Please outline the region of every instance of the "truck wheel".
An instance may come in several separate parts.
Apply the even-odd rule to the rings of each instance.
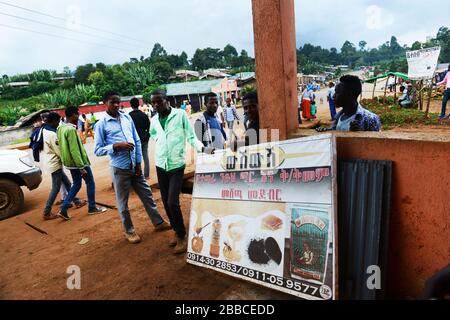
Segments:
[[[18,184],[13,181],[4,179],[0,179],[0,220],[3,220],[19,213],[22,206],[24,202],[24,195],[22,190]]]

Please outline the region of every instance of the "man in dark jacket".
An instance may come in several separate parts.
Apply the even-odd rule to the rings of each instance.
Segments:
[[[150,166],[148,152],[148,145],[150,137],[149,131],[150,129],[150,121],[147,115],[143,112],[139,110],[140,103],[137,98],[133,98],[130,102],[131,106],[133,110],[129,114],[133,121],[138,134],[141,141],[142,149],[142,154],[144,165],[144,175],[147,180],[150,176]]]

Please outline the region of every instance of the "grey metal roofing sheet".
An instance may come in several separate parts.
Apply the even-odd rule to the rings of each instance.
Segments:
[[[389,217],[391,193],[392,161],[344,160],[339,162],[338,175],[339,186],[338,190],[339,204],[339,212],[338,216],[339,224],[338,236],[339,250],[339,263],[340,295],[341,299],[358,299],[373,300],[383,298],[385,293],[385,282],[387,274],[387,258]],[[381,290],[368,290],[367,285],[367,268],[373,265],[379,266],[381,271]]]
[[[221,83],[224,79],[214,79],[216,80],[194,81],[190,82],[174,83],[168,84],[166,85],[167,91],[167,96],[178,96],[192,94],[203,94],[210,93],[212,87],[217,85]]]

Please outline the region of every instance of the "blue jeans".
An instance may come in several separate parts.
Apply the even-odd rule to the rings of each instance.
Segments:
[[[131,187],[132,187],[140,199],[151,221],[154,226],[161,224],[163,220],[158,211],[155,201],[154,201],[151,189],[149,185],[142,174],[138,178],[135,174],[134,170],[128,169],[126,170],[113,167],[111,168],[114,187],[118,209],[125,232],[130,235],[135,232],[128,206],[129,192]]]
[[[49,195],[44,211],[44,215],[48,215],[51,213],[51,209],[55,201],[57,196],[61,189],[61,186],[64,185],[66,191],[71,189],[71,183],[64,171],[61,169],[56,171],[51,174],[52,178],[52,188]],[[79,202],[80,200],[76,197],[72,200],[75,204]]]
[[[87,174],[85,177],[82,177],[79,169],[72,169],[70,170],[72,177],[73,183],[61,207],[61,212],[65,214],[66,213],[70,203],[74,200],[82,185],[82,180],[84,180],[86,184],[87,189],[88,205],[88,210],[91,211],[96,209],[95,196],[95,184],[93,175],[90,167],[85,167]]]
[[[446,107],[447,103],[450,99],[450,88],[448,88],[444,93],[444,94],[442,102],[442,107],[441,111],[440,118],[444,118],[446,115]]]
[[[142,151],[144,167],[143,169],[144,175],[145,178],[149,178],[150,174],[150,164],[148,152],[148,146],[149,142],[142,142],[141,140]]]
[[[336,110],[336,106],[334,101],[333,100],[329,100],[329,106],[331,118],[333,121],[335,118],[337,113]]]

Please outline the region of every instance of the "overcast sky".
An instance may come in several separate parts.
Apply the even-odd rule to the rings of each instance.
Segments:
[[[223,48],[228,42],[239,50],[245,49],[253,56],[253,32],[250,0],[49,0],[0,0],[0,75],[20,73],[46,68],[61,71],[65,65],[73,69],[79,64],[102,62],[107,64],[122,63],[132,57],[149,56],[154,43],[160,42],[169,53],[181,53],[184,49],[191,58],[196,48],[213,47]],[[400,43],[409,45],[416,40],[425,41],[427,36],[434,36],[440,26],[450,27],[448,16],[450,9],[450,1],[442,0],[388,0],[295,0],[297,40],[298,46],[307,42],[329,48],[334,47],[340,48],[346,39],[356,44],[361,40],[367,41],[369,47],[375,47],[390,39],[391,35],[396,35]],[[7,3],[65,19],[56,19],[3,4]],[[14,29],[8,27],[20,28],[77,40],[75,41]],[[29,19],[60,27],[60,29],[19,19],[17,17]],[[86,26],[107,31],[111,33],[91,29]]]

